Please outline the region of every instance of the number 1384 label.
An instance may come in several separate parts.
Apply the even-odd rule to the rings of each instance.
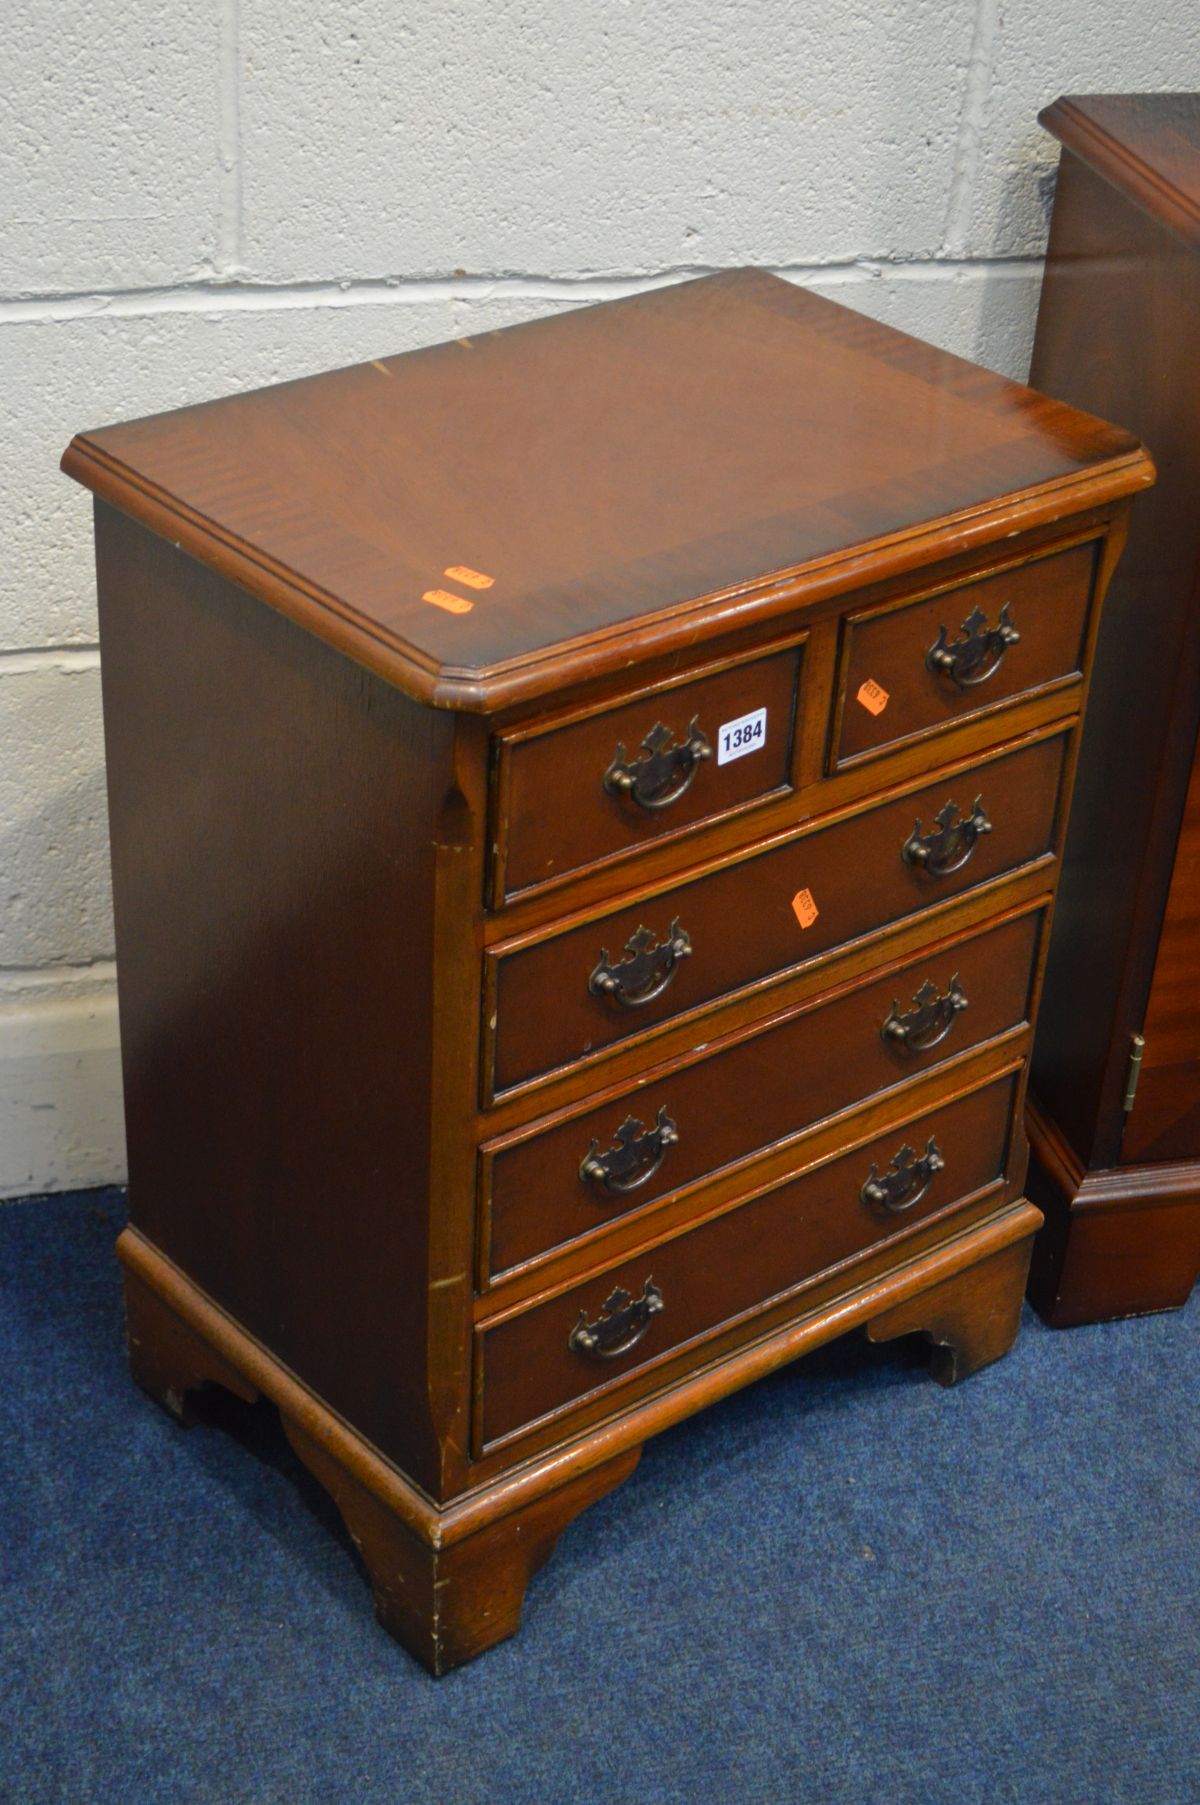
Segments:
[[[761,749],[765,745],[766,737],[767,711],[764,707],[721,726],[719,730],[717,760],[719,766]]]

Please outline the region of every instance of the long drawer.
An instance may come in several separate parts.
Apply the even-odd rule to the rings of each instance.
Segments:
[[[1066,739],[1059,734],[1020,747],[828,826],[789,837],[723,868],[591,921],[489,954],[489,996],[485,1010],[484,1089],[498,1095],[652,1029],[693,1009],[775,977],[1051,852]]]
[[[526,1128],[481,1150],[483,1274],[492,1281],[550,1251],[603,1232],[608,1225],[796,1135],[829,1116],[913,1078],[1026,1022],[1043,911],[1039,908],[967,935],[815,1005],[811,1003],[715,1052],[553,1124]]]
[[[476,1443],[480,1451],[623,1381],[740,1319],[748,1319],[828,1271],[904,1234],[913,1226],[1003,1180],[1007,1168],[1018,1076],[1011,1073],[821,1164],[564,1292],[476,1332],[479,1384]]]

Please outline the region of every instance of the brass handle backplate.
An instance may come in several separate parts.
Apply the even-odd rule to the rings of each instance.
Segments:
[[[648,811],[663,809],[679,799],[690,787],[702,762],[711,757],[711,745],[698,725],[698,717],[692,717],[685,741],[672,746],[673,730],[659,722],[647,733],[636,756],[627,762],[624,744],[618,744],[614,757],[603,778],[603,787],[609,794],[628,797],[641,808]]]
[[[599,1186],[608,1193],[625,1194],[634,1191],[644,1184],[658,1171],[669,1147],[678,1141],[678,1129],[667,1113],[665,1105],[659,1108],[654,1126],[648,1130],[630,1114],[615,1132],[613,1146],[601,1154],[599,1142],[593,1141],[579,1168],[581,1179]]]
[[[637,1345],[646,1333],[653,1315],[665,1308],[662,1291],[647,1277],[640,1297],[634,1300],[629,1292],[621,1288],[615,1288],[605,1302],[595,1322],[589,1322],[586,1310],[581,1311],[579,1319],[567,1339],[571,1351],[591,1360],[607,1360],[619,1357]]]
[[[935,1175],[944,1168],[944,1159],[933,1137],[930,1137],[924,1154],[918,1157],[912,1147],[905,1143],[894,1157],[886,1172],[881,1175],[875,1165],[859,1192],[863,1204],[897,1213],[910,1209],[922,1198]]]
[[[956,974],[952,977],[945,993],[940,993],[933,980],[926,980],[914,995],[912,1007],[901,1014],[899,1000],[894,1000],[890,1011],[881,1028],[882,1039],[912,1052],[923,1052],[936,1046],[948,1035],[959,1013],[968,1007],[968,999],[960,988]]]
[[[949,676],[959,687],[972,687],[983,683],[997,671],[1009,647],[1019,642],[1021,635],[1012,623],[1009,603],[1004,603],[995,626],[989,626],[984,612],[977,606],[961,625],[959,639],[951,644],[946,626],[940,627],[937,640],[926,655],[926,665],[932,672]]]
[[[632,1008],[646,1004],[662,993],[672,981],[682,959],[690,955],[692,950],[690,938],[677,919],[672,921],[665,941],[658,943],[652,930],[640,925],[625,945],[625,958],[614,963],[605,949],[588,980],[588,989],[594,995],[610,998],[623,1007]]]
[[[918,866],[936,877],[947,875],[967,864],[981,837],[991,831],[992,825],[983,807],[981,797],[976,797],[969,815],[961,818],[958,806],[952,799],[946,803],[935,818],[935,826],[922,835],[922,822],[917,818],[912,832],[901,849],[901,856],[905,863]]]

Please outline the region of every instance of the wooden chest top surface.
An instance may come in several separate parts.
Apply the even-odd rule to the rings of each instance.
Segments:
[[[571,649],[592,675],[627,661],[632,633],[639,653],[668,652],[743,620],[943,555],[1148,483],[1152,467],[1131,436],[762,272],[742,270],[77,436],[63,466],[87,486],[423,700],[482,710],[551,690]]]

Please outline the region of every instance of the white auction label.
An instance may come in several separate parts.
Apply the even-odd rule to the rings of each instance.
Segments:
[[[766,741],[767,709],[763,707],[721,726],[718,735],[718,765],[725,764],[762,748]]]

